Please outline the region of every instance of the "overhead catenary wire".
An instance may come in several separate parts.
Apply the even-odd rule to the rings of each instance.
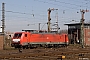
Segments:
[[[80,4],[73,4],[73,3],[69,3],[64,1],[63,2],[58,0],[48,0],[48,2],[45,1],[42,1],[42,0],[40,1],[40,0],[34,0],[34,1],[43,2],[43,3],[48,3],[48,4],[51,3],[53,5],[53,4],[62,3],[65,5],[65,4],[68,4],[69,5],[77,6],[77,8],[75,8],[75,11],[76,9],[79,10],[77,9],[79,5],[79,7],[87,7],[87,8],[90,8],[90,7],[84,6],[82,5],[80,6]],[[73,2],[75,1],[75,2],[85,3],[85,1],[89,1],[89,0],[83,0],[83,1],[73,0]],[[59,5],[59,6],[66,7],[68,8],[68,6],[63,6],[59,4],[57,6]],[[69,8],[72,8],[68,10],[71,10],[73,7],[69,7]],[[50,1],[54,1],[54,3],[52,3]],[[40,12],[42,12],[41,10]],[[27,6],[24,6],[27,7]],[[11,5],[11,6],[13,6]],[[15,4],[14,4],[15,5]],[[85,5],[85,4],[84,5]],[[33,6],[33,5],[32,5]],[[80,10],[80,9],[79,9]]]
[[[32,15],[34,14],[24,13],[20,12],[8,11],[4,11],[7,12],[16,13],[21,14]]]
[[[5,11],[5,12],[9,12],[19,14],[31,15],[33,15],[33,14],[20,12],[9,11]],[[36,17],[35,18],[31,18],[25,17],[13,16],[13,17],[20,18],[24,18],[31,19],[35,19],[36,18],[37,19],[41,19]],[[38,14],[40,15],[36,14],[35,15],[39,16],[43,16],[44,17],[48,15],[42,15]],[[5,15],[5,16],[10,17],[12,17],[12,16]],[[52,16],[50,17],[54,17],[56,16]],[[1,9],[0,11],[2,11]],[[43,19],[43,18],[42,17],[42,19]]]
[[[69,9],[73,9],[78,10],[80,9],[76,8],[65,6],[53,3],[48,2],[46,1],[34,0],[35,1],[41,2],[49,4],[58,6],[65,7]]]
[[[38,17],[33,18],[25,17],[13,16],[13,17],[21,19],[20,18],[32,19],[36,19],[43,20],[48,20],[46,19],[41,18],[43,19],[40,18],[36,18]],[[69,20],[74,18],[63,17],[59,17],[61,21],[62,20],[66,20],[69,19]],[[19,14],[22,14],[20,11]],[[53,17],[55,16],[50,16]],[[54,18],[53,21],[55,20]],[[7,12],[9,12],[8,10]],[[7,16],[6,14],[5,16]],[[8,17],[10,17],[9,15]],[[1,11],[2,11],[2,10],[1,9]],[[13,12],[12,11],[12,13],[13,13]],[[17,13],[18,13],[18,12],[17,11]],[[12,17],[12,16],[11,15],[11,17]]]
[[[80,7],[86,7],[88,6],[84,6],[76,4],[75,4],[64,2],[59,1],[55,0],[48,0],[50,1],[54,1],[54,2],[66,4],[75,6]],[[89,6],[88,8],[90,8]]]
[[[47,3],[49,4],[50,1],[58,2],[61,3],[73,5],[78,6],[80,5],[70,3],[57,1],[57,0],[49,0],[49,2],[37,0],[33,0],[36,1]],[[21,14],[28,14],[26,13],[20,13]],[[19,12],[13,12],[15,13],[19,13]],[[56,5],[58,6],[57,3]],[[68,8],[67,5],[66,7]],[[60,4],[59,6],[61,6]],[[72,7],[71,9],[73,9]],[[11,12],[10,10],[9,12]],[[87,0],[85,0],[85,1],[86,1]],[[52,2],[52,4],[53,4],[53,3]],[[69,6],[69,8],[70,8],[70,7]],[[75,9],[76,9],[76,8],[75,7]],[[32,15],[32,14],[31,13],[31,15]]]
[[[54,0],[50,0],[48,3],[48,1],[35,0],[33,1],[36,1],[49,4],[59,6],[68,8],[69,10],[73,9],[74,10],[80,10],[80,8],[76,7],[78,8],[70,7],[66,6],[57,4],[55,2],[53,3],[49,2],[52,1]],[[87,6],[83,6],[81,5],[82,6],[75,4],[67,3],[58,1],[57,2],[66,4],[78,6],[81,7],[85,7]],[[89,8],[90,8],[90,7],[89,6]]]
[[[31,15],[35,15],[37,14],[32,14],[28,13],[16,12],[11,11],[7,11],[5,12],[9,12],[21,14]],[[46,1],[45,3],[47,3]],[[69,4],[68,2],[67,4]],[[38,13],[37,15],[38,16]],[[42,16],[42,15],[41,14],[41,16]],[[44,15],[43,14],[43,16],[44,16]],[[46,16],[47,16],[47,15],[46,14]]]
[[[34,18],[34,15],[37,16],[35,15],[40,16],[48,16],[43,14],[39,14],[31,13],[33,14],[29,13],[25,13],[21,12],[9,11],[4,11],[7,12],[19,14],[30,15],[32,15]],[[1,9],[0,11],[2,11]]]
[[[34,14],[27,13],[17,12],[11,11],[7,11],[5,12],[9,12],[21,14],[32,15]],[[64,3],[66,4],[70,4],[70,3]],[[57,0],[55,1],[59,2]],[[75,5],[73,4],[71,4],[71,5]],[[45,3],[47,3],[46,1]],[[61,2],[63,3],[65,2]],[[41,14],[40,16],[42,16]],[[45,16],[47,16],[46,14]],[[50,1],[51,1],[52,0],[50,0]],[[1,9],[1,11],[2,11],[2,10]],[[35,13],[35,15],[36,15],[36,14]],[[38,17],[38,14],[37,15]],[[44,16],[44,15],[43,14],[43,16]]]

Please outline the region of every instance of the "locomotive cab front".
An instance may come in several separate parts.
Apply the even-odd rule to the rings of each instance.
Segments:
[[[20,45],[20,41],[22,34],[23,33],[15,33],[12,40],[11,46],[14,47],[19,47]]]

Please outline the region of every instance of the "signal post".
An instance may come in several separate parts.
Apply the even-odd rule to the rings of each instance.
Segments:
[[[51,19],[50,14],[52,10],[54,11],[55,10],[59,10],[57,9],[53,9],[55,8],[50,9],[49,7],[48,12],[48,24],[47,22],[48,28],[48,32],[52,31],[51,30],[50,25],[51,24],[50,21]]]
[[[80,42],[83,49],[84,47],[84,20],[85,22],[84,16],[85,12],[89,12],[89,10],[85,9],[87,10],[80,10],[81,14],[81,22],[80,20],[81,26],[81,42]]]

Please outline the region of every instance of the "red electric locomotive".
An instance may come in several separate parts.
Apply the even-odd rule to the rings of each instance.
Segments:
[[[58,35],[60,34],[50,33],[37,33],[23,32],[16,32],[13,37],[11,46],[17,48],[21,48],[21,47],[25,48],[38,47],[58,47],[62,45],[66,46],[65,45],[67,46],[69,43],[68,37],[67,34],[62,34]]]

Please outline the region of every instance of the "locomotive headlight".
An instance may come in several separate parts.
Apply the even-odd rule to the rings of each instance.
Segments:
[[[13,39],[13,42],[20,42],[20,39]]]

